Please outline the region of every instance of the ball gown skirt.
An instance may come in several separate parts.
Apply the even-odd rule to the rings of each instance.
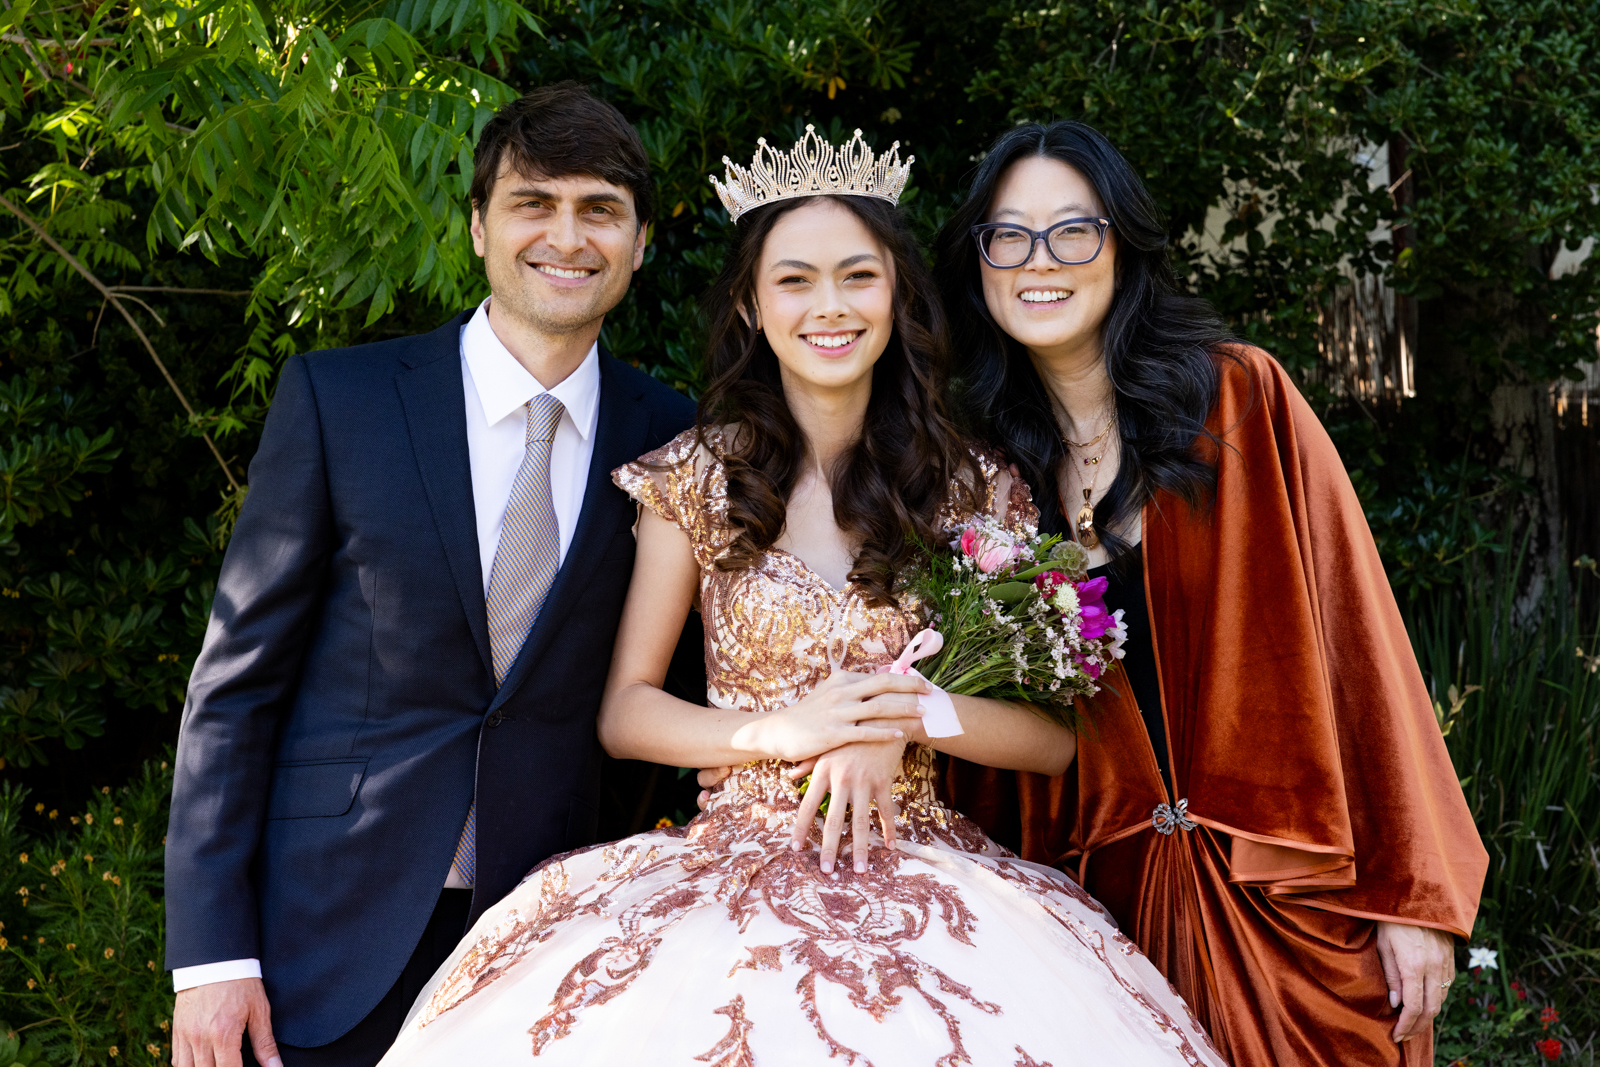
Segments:
[[[718,1067],[836,1062],[892,1067],[1222,1064],[1182,1000],[1096,903],[1059,871],[1018,860],[932,797],[931,749],[910,748],[898,786],[900,848],[885,852],[876,833],[869,870],[857,875],[847,858],[830,876],[819,869],[820,819],[808,851],[792,852],[786,845],[800,794],[773,762],[741,768],[690,826],[660,830],[550,859],[479,920],[418,1001],[383,1067],[458,1064],[708,1064]]]

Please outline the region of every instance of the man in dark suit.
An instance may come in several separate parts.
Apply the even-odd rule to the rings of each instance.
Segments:
[[[484,129],[474,162],[472,235],[493,295],[431,334],[289,359],[250,472],[251,489],[223,564],[204,648],[194,668],[180,736],[166,869],[168,958],[175,980],[174,1061],[179,1067],[373,1065],[387,1049],[415,995],[477,916],[546,856],[590,843],[596,830],[599,758],[594,724],[633,560],[634,505],[610,482],[610,470],[668,441],[694,420],[688,399],[597,349],[601,325],[642,263],[654,192],[642,142],[618,111],[572,84],[542,88],[503,109]]]

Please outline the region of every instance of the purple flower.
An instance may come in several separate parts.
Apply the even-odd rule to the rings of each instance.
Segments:
[[[1080,630],[1082,638],[1087,641],[1098,640],[1113,626],[1113,620],[1103,598],[1109,583],[1106,577],[1102,576],[1075,584],[1080,604]]]

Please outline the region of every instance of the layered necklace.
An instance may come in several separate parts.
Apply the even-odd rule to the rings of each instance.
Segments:
[[[1096,485],[1100,465],[1110,443],[1110,435],[1116,421],[1114,409],[1100,433],[1086,442],[1075,442],[1062,435],[1062,440],[1071,452],[1075,451],[1081,454],[1098,445],[1098,450],[1093,456],[1081,455],[1081,460],[1085,467],[1084,476],[1083,502],[1075,518],[1076,540],[1086,548],[1093,549],[1099,546],[1100,539],[1095,528],[1092,495]]]

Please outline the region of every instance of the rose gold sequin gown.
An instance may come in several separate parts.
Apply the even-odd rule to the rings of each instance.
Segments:
[[[670,1064],[752,1067],[829,1062],[897,1067],[1223,1064],[1178,996],[1092,899],[1059,871],[1018,860],[934,796],[932,750],[912,745],[897,783],[899,851],[873,848],[868,872],[856,875],[847,861],[823,875],[815,848],[798,854],[786,847],[799,796],[775,760],[745,765],[714,793],[709,808],[689,824],[553,857],[481,917],[417,1002],[384,1066],[550,1063],[579,1065]],[[771,550],[758,567],[727,573],[711,565],[727,543],[725,481],[715,432],[696,453],[692,432],[613,474],[618,485],[688,533],[700,568],[710,703],[760,713],[793,704],[835,669],[865,672],[892,661],[921,623],[913,615],[867,604],[853,590],[836,591],[791,554]],[[997,471],[985,461],[991,514]],[[1010,513],[1033,510],[1021,488]]]

